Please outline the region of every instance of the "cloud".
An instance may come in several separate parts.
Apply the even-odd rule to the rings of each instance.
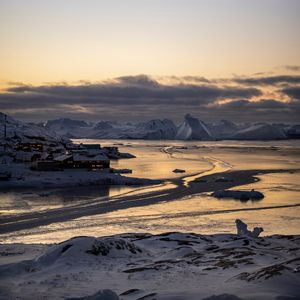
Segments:
[[[201,83],[210,84],[211,82],[212,81],[202,76],[184,76],[180,77],[176,76],[166,76],[168,77],[163,77],[163,79],[167,79],[172,80],[176,82],[187,83]]]
[[[240,98],[249,98],[261,95],[261,90],[251,87],[221,87],[214,85],[203,85],[187,84],[167,85],[161,84],[143,75],[144,76],[133,76],[121,77],[110,82],[94,84],[83,84],[74,86],[68,85],[48,85],[38,86],[22,85],[8,88],[5,93],[0,94],[0,107],[4,108],[9,102],[11,106],[34,105],[40,105],[67,104],[78,104],[82,103],[87,104],[112,105],[122,105],[126,106],[135,105],[155,105],[159,104],[178,105],[199,105],[221,99],[229,98],[233,99]]]
[[[240,84],[253,85],[259,86],[262,85],[268,85],[287,84],[291,84],[300,83],[300,76],[292,75],[279,75],[275,76],[255,77],[246,77],[238,78],[234,79],[235,82]]]
[[[116,78],[116,81],[122,84],[127,85],[141,86],[148,87],[158,87],[159,83],[155,80],[146,75],[142,74],[143,75],[131,76],[125,76]]]
[[[281,122],[296,123],[300,121],[299,114],[300,116],[300,103],[292,101],[287,102],[283,102],[278,100],[272,99],[261,99],[257,101],[251,101],[244,99],[236,100],[225,103],[215,103],[213,108],[211,108],[211,112],[218,116],[222,115],[229,119],[238,121],[247,122],[274,122],[276,123]],[[238,118],[235,117],[238,113]]]
[[[294,65],[288,65],[284,66],[285,69],[290,71],[299,72],[300,70],[300,66]]]
[[[183,77],[169,76],[170,80],[154,78],[144,75],[137,76],[123,76],[108,81],[95,83],[85,82],[80,82],[76,85],[70,85],[66,83],[47,84],[36,86],[20,83],[15,86],[9,86],[0,96],[0,110],[7,112],[25,120],[46,120],[51,118],[64,117],[77,118],[97,121],[103,119],[127,121],[138,121],[155,118],[171,118],[177,121],[181,120],[184,114],[190,112],[207,121],[226,118],[236,121],[258,121],[263,119],[264,121],[285,120],[290,121],[299,119],[299,106],[293,101],[284,103],[278,99],[264,99],[263,87],[259,83],[256,87],[254,84],[238,83],[237,78],[220,81],[214,80],[209,81],[202,77],[187,76]],[[282,93],[290,96],[292,92],[287,85]]]
[[[288,87],[281,90],[281,92],[282,92],[287,95],[291,98],[295,100],[300,100],[300,87],[298,86],[294,86],[296,87]]]
[[[288,108],[290,107],[290,103],[289,102],[287,103],[280,101],[272,99],[261,99],[258,101],[251,101],[242,99],[242,100],[231,101],[226,103],[217,104],[214,106],[217,106],[221,109],[230,108],[236,108],[251,109],[253,113],[253,110],[268,110],[273,109],[271,110],[279,109],[279,110]]]

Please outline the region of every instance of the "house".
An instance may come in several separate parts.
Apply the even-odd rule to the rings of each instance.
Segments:
[[[107,156],[108,152],[108,151],[103,148],[101,148],[99,144],[95,146],[95,144],[92,144],[92,146],[87,148],[83,147],[82,147],[75,149],[71,150],[70,152],[74,154],[80,154],[88,156],[95,156],[101,154],[101,155],[103,154]],[[93,147],[94,146],[96,147]]]
[[[76,153],[74,154],[66,154],[58,156],[54,158],[54,161],[58,162],[62,169],[105,169],[110,167],[110,161],[107,156],[102,153],[95,155],[85,155],[80,153]]]
[[[104,149],[104,150],[109,158],[114,159],[118,159],[120,157],[120,153],[118,149],[118,147],[112,146],[109,147],[107,146],[102,148]]]
[[[118,147],[114,146],[106,146],[102,148],[110,152],[115,152],[119,153]]]
[[[59,162],[58,162],[51,160],[38,160],[34,162],[33,163],[31,167],[32,170],[41,171],[61,171],[62,169]]]
[[[80,144],[81,146],[89,150],[94,149],[99,150],[101,149],[101,145],[99,144]]]
[[[106,155],[102,153],[100,153],[96,155],[87,155],[77,154],[73,156],[73,164],[74,162],[73,168],[78,168],[97,169],[105,169],[110,167],[110,161]]]
[[[40,156],[40,160],[53,160],[54,157],[52,152],[45,152]]]
[[[14,159],[13,155],[11,154],[13,153],[8,152],[0,151],[0,165],[3,164],[12,163]],[[1,170],[1,166],[0,168]]]
[[[64,154],[56,156],[52,159],[57,162],[62,166],[66,166],[70,163],[73,162],[73,155],[71,154]]]
[[[36,142],[34,143],[18,143],[16,146],[16,150],[19,151],[24,151],[28,152],[37,151],[42,152],[43,150],[43,144],[41,143]]]
[[[32,170],[41,171],[62,171],[64,165],[68,160],[72,159],[72,155],[60,155],[56,157],[53,160],[53,155],[48,153],[43,153],[40,158],[39,160],[33,162],[31,168]]]
[[[38,160],[40,157],[40,153],[35,152],[17,151],[15,155],[15,161],[18,162],[32,162]]]

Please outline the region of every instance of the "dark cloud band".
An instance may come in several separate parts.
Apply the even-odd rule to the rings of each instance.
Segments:
[[[64,116],[98,120],[104,118],[118,120],[131,120],[167,117],[175,119],[180,119],[184,113],[191,112],[204,116],[208,121],[217,118],[230,118],[236,121],[256,121],[264,114],[265,121],[285,120],[292,121],[297,121],[299,114],[299,103],[294,99],[299,99],[299,76],[279,76],[231,79],[225,80],[208,80],[202,77],[187,76],[183,77],[168,77],[176,83],[168,84],[163,84],[145,75],[120,77],[110,81],[95,83],[84,82],[77,85],[69,85],[65,83],[37,86],[22,84],[7,88],[7,90],[0,94],[0,109],[28,120],[45,119]],[[258,99],[264,97],[262,85],[279,85],[279,91],[289,97],[290,101],[283,102],[277,99]]]

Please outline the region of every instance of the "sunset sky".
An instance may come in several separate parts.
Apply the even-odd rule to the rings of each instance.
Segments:
[[[0,0],[0,34],[1,38],[0,57],[0,110],[25,120],[42,120],[64,116],[94,120],[107,119],[134,120],[168,117],[178,121],[185,112],[194,112],[196,116],[205,120],[228,118],[237,121],[246,120],[279,122],[284,121],[298,122],[299,118],[300,48],[300,0],[131,0]]]

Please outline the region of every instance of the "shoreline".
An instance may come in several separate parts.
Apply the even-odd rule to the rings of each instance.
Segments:
[[[131,186],[135,185],[138,186],[157,184],[161,183],[161,180],[157,179],[152,179],[132,177],[123,176],[119,174],[105,173],[98,171],[83,171],[45,172],[38,172],[32,171],[37,178],[32,178],[26,182],[26,178],[23,182],[16,180],[8,181],[4,181],[0,182],[1,191],[8,191],[12,189],[16,189],[45,188],[58,188],[80,186],[101,186],[105,185],[118,186],[126,185]],[[45,175],[44,178],[39,175]],[[63,174],[64,176],[60,176]]]
[[[188,187],[185,186],[183,178],[169,181],[177,186],[174,188],[166,189],[162,194],[160,190],[134,195],[128,194],[124,196],[116,196],[112,198],[107,197],[108,202],[89,202],[83,205],[82,204],[39,212],[26,213],[15,216],[3,216],[0,221],[0,234],[1,234],[33,228],[39,226],[43,226],[59,222],[63,222],[82,217],[94,215],[103,214],[122,209],[145,206],[179,199],[191,195],[225,189],[256,182],[258,181],[257,175],[282,172],[289,172],[292,170],[252,170],[244,171],[238,170],[212,174],[204,176],[199,175],[202,181],[191,181]],[[221,175],[223,179],[221,182],[216,182]]]

